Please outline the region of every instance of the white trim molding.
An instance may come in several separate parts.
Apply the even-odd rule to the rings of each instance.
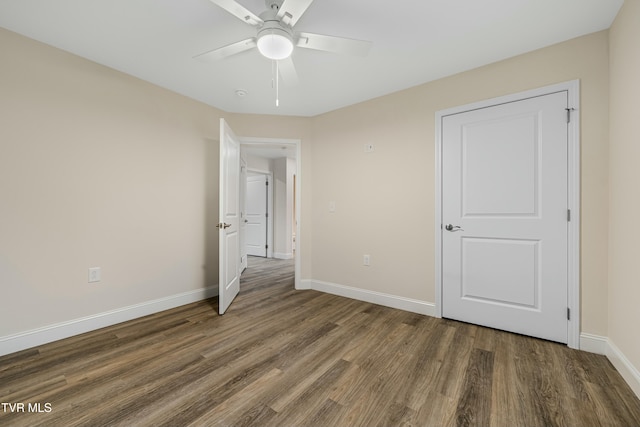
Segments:
[[[104,312],[19,333],[7,336],[0,337],[0,356],[23,350],[84,333],[138,318],[219,295],[218,294],[218,285],[182,293]]]
[[[431,316],[435,316],[435,305],[432,303],[368,290],[327,282],[312,279],[309,282],[310,289],[357,300],[425,315]]]
[[[296,290],[310,290],[312,289],[311,285],[313,280],[311,279],[302,279],[298,281],[297,280],[295,287]]]
[[[605,355],[630,387],[639,399],[640,397],[640,371],[635,367],[615,344],[607,337],[584,333],[580,334],[580,350],[598,354]]]
[[[622,352],[611,340],[607,340],[607,350],[606,355],[612,364],[631,388],[638,398],[640,398],[640,372],[626,357]]]
[[[602,355],[606,355],[607,351],[608,341],[607,337],[585,333],[580,333],[580,345],[579,349],[588,352]]]
[[[442,178],[442,121],[445,116],[534,97],[565,91],[567,92],[567,103],[570,120],[568,124],[568,207],[571,212],[571,219],[568,225],[568,298],[567,304],[570,311],[570,320],[568,320],[568,347],[577,349],[580,345],[580,192],[580,86],[579,79],[518,93],[485,100],[436,112],[435,117],[435,225],[435,317],[442,317]]]
[[[288,253],[274,252],[273,254],[273,258],[279,259],[286,260],[292,259],[294,257],[293,253]]]

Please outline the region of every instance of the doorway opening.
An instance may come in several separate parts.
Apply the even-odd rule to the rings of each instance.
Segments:
[[[241,241],[245,242],[242,252],[247,254],[246,258],[249,269],[252,263],[262,265],[266,262],[255,262],[263,258],[267,261],[289,260],[286,264],[293,265],[295,288],[300,289],[301,254],[300,249],[300,178],[301,174],[300,149],[300,140],[269,138],[240,138],[242,163],[246,166],[246,178],[240,184],[244,197],[241,197],[241,211],[247,226],[241,229]]]

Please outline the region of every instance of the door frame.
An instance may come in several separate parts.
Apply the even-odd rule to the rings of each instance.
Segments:
[[[447,116],[483,108],[563,91],[567,90],[570,120],[568,124],[568,197],[568,207],[571,212],[571,217],[568,223],[568,306],[571,315],[568,321],[568,346],[578,350],[580,346],[580,183],[580,90],[579,79],[530,90],[516,93],[437,111],[435,115],[435,261],[435,314],[437,318],[442,318],[442,242],[443,238],[442,217],[442,120]]]
[[[247,166],[246,160],[242,149],[240,149],[240,198],[239,202],[240,206],[240,223],[239,227],[240,237],[240,266],[241,274],[247,267],[246,235],[246,223],[244,222],[246,217],[246,188]]]
[[[261,144],[276,145],[294,145],[296,149],[296,177],[295,200],[295,210],[296,214],[294,219],[296,222],[296,248],[294,260],[294,286],[296,290],[309,289],[309,286],[302,286],[301,270],[303,251],[301,228],[302,224],[302,201],[301,192],[303,179],[302,168],[302,141],[299,139],[275,138],[245,137],[239,137],[241,145],[257,145]],[[273,216],[272,212],[270,215]]]

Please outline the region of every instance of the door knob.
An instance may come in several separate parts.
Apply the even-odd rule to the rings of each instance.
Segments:
[[[219,223],[215,226],[220,229],[225,229],[229,227],[231,227],[232,224],[223,223]]]
[[[465,231],[459,226],[455,226],[451,224],[447,224],[445,227],[446,230],[452,232],[461,231]]]

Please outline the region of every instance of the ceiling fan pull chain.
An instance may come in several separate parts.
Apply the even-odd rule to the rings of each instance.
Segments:
[[[275,92],[276,97],[275,102],[276,107],[280,106],[279,105],[279,81],[278,83],[279,75],[279,68],[278,63],[276,60],[272,60],[272,76],[271,85],[273,89],[274,87],[276,94]]]
[[[272,74],[271,85],[272,89],[275,89],[275,65],[276,65],[274,60],[272,60]]]
[[[279,66],[278,61],[274,61],[276,62],[276,72],[275,76],[276,88],[276,107],[280,106],[279,105]]]

